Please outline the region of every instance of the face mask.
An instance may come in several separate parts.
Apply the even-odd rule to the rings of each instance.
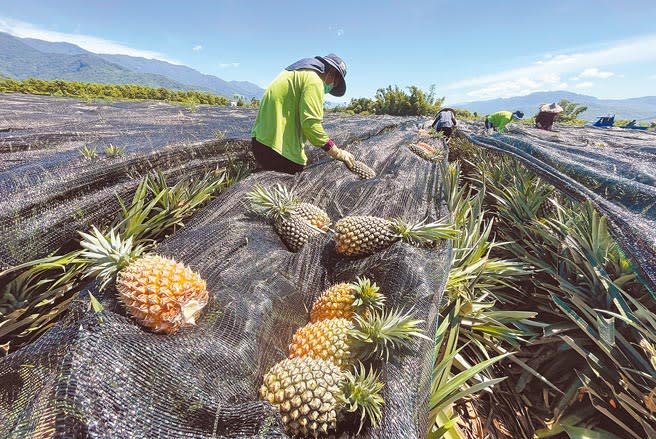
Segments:
[[[324,83],[324,90],[325,94],[327,94],[333,89],[333,85],[332,84],[328,84]]]

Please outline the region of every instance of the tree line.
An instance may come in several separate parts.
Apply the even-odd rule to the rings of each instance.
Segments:
[[[337,106],[331,110],[335,112],[344,112],[350,114],[373,115],[385,114],[399,116],[427,116],[434,115],[441,107],[444,101],[444,97],[437,97],[435,91],[435,87],[432,85],[427,93],[416,86],[411,86],[407,87],[407,92],[400,87],[391,85],[387,87],[378,89],[374,98],[353,98],[346,106]]]
[[[179,91],[162,88],[156,88],[139,85],[124,85],[88,83],[59,80],[48,80],[36,79],[16,80],[2,78],[0,82],[0,92],[11,93],[22,93],[83,98],[88,99],[144,99],[177,102],[188,104],[227,105],[231,102],[227,98],[209,93],[193,91]]]

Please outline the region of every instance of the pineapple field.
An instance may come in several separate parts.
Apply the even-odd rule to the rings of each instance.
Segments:
[[[0,93],[0,416],[0,437],[133,438],[443,438],[656,438],[656,134],[569,127],[546,133],[515,125],[507,135],[483,135],[479,123],[463,121],[459,135],[449,141],[426,129],[428,118],[326,114],[325,129],[359,161],[351,170],[308,147],[309,167],[297,176],[254,171],[248,148],[256,109],[176,105],[148,102],[104,102]]]

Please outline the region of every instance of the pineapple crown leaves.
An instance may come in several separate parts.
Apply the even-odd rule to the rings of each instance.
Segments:
[[[365,361],[373,357],[387,361],[391,350],[407,345],[414,338],[421,338],[431,340],[417,327],[424,321],[415,319],[412,310],[405,312],[397,309],[389,311],[374,311],[368,316],[354,315],[354,326],[349,332],[350,337],[355,340],[354,351],[355,357]]]
[[[279,218],[283,218],[293,213],[300,203],[300,200],[284,186],[277,184],[271,189],[258,184],[254,186],[252,190],[246,194],[246,199],[250,204],[251,211],[272,220]]]
[[[411,224],[398,219],[391,220],[393,231],[399,235],[403,240],[413,245],[426,245],[442,239],[454,239],[460,236],[461,233],[456,226],[456,225],[439,220],[435,222],[427,223],[425,219],[417,223]]]
[[[81,256],[88,265],[85,271],[84,277],[94,277],[100,280],[100,289],[103,289],[119,271],[141,255],[147,248],[142,245],[134,245],[132,237],[122,240],[120,235],[113,228],[106,234],[102,232],[93,225],[90,233],[78,232],[82,238],[80,244],[83,249]]]
[[[360,411],[360,425],[357,434],[359,434],[366,420],[368,420],[374,428],[378,426],[382,418],[381,406],[384,404],[384,400],[380,393],[384,385],[379,379],[379,373],[370,366],[368,372],[364,365],[360,362],[358,366],[354,366],[354,372],[348,371],[344,372],[344,380],[342,384],[342,394],[340,396],[341,401],[348,412],[355,412]]]
[[[358,313],[369,310],[382,309],[386,298],[380,291],[379,287],[369,279],[365,277],[357,277],[356,282],[350,283],[350,288],[354,295],[353,305]]]

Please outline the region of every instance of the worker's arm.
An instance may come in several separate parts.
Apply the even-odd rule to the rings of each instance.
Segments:
[[[322,147],[328,142],[329,138],[322,125],[324,110],[324,93],[321,82],[312,81],[307,83],[306,87],[304,87],[301,95],[299,108],[301,127],[304,136],[313,146]]]

